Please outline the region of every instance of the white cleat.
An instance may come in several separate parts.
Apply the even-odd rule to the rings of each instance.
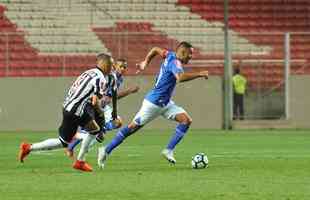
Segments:
[[[176,159],[174,157],[173,150],[165,149],[162,151],[162,154],[166,160],[168,160],[170,163],[175,164],[176,163]]]
[[[108,154],[106,153],[105,148],[104,146],[100,147],[98,149],[98,154],[97,163],[99,167],[99,168],[103,169],[105,164],[105,162],[107,158]]]

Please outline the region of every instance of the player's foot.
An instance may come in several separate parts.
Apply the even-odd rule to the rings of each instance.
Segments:
[[[96,140],[100,143],[102,143],[104,140],[104,135],[102,132],[100,134],[99,132],[96,136]]]
[[[65,152],[66,156],[68,156],[70,158],[74,158],[74,151],[67,148],[65,148]]]
[[[87,172],[91,172],[92,170],[92,168],[88,163],[84,161],[76,160],[73,165],[73,168],[79,170]]]
[[[175,160],[173,150],[166,149],[165,148],[162,152],[163,157],[171,163],[174,164],[176,163],[176,158]]]
[[[26,156],[30,153],[31,149],[31,144],[29,144],[24,142],[20,144],[20,148],[18,158],[19,161],[23,163],[25,158],[26,158]]]
[[[105,147],[99,147],[98,150],[98,156],[97,161],[99,168],[103,169],[105,164],[105,162],[107,158],[108,155],[106,151],[105,152]]]

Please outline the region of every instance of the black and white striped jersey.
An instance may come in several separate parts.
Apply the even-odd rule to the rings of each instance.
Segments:
[[[81,74],[75,81],[69,90],[68,94],[67,95],[63,104],[64,109],[69,112],[73,113],[78,116],[82,116],[84,108],[87,103],[93,95],[96,95],[100,97],[105,94],[109,84],[108,75],[104,75],[100,68],[94,68],[89,70],[88,70]]]

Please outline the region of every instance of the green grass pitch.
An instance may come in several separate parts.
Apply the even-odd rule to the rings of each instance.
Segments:
[[[172,166],[160,156],[160,152],[171,136],[172,130],[160,131],[152,131],[142,130],[138,133],[130,137],[109,157],[104,170],[97,169],[96,162],[96,153],[98,145],[90,150],[87,158],[94,168],[94,172],[90,173],[79,172],[71,168],[72,161],[64,155],[63,150],[53,151],[45,153],[32,153],[26,160],[24,164],[18,163],[16,158],[19,144],[24,138],[31,142],[36,142],[57,135],[53,133],[0,133],[0,200],[78,200],[82,199],[93,200],[188,200],[196,199],[211,200],[310,200],[310,130],[280,130],[230,131],[191,130],[176,150],[177,165]],[[198,170],[191,169],[190,162],[193,154],[203,152],[209,157],[209,168]],[[114,134],[110,133],[106,141],[109,141]]]

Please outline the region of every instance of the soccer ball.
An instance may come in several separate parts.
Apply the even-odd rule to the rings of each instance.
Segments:
[[[193,156],[191,162],[192,168],[197,169],[202,169],[208,167],[208,160],[207,155],[206,155],[203,153],[196,153],[198,154],[194,155],[194,158]]]

